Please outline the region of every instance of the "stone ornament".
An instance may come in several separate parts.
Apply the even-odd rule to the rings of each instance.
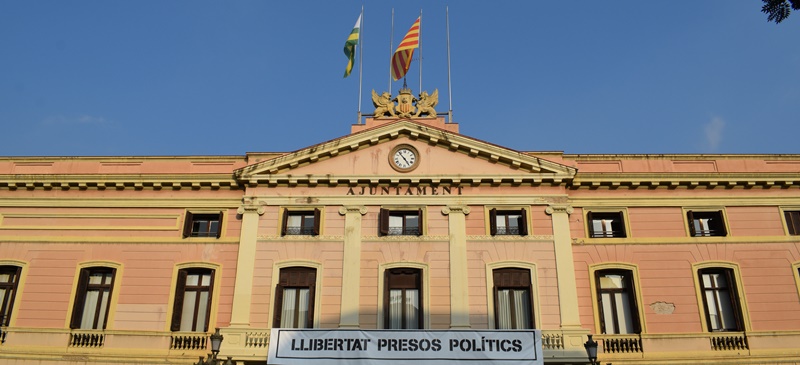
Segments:
[[[418,98],[413,95],[411,89],[403,87],[394,99],[389,92],[384,92],[379,95],[372,89],[372,100],[376,109],[373,114],[374,118],[378,119],[385,118],[431,118],[438,117],[434,107],[438,104],[438,89],[435,89],[433,93],[429,94],[425,91],[421,92]]]

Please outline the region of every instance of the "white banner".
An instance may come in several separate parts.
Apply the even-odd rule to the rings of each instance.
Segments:
[[[472,363],[504,365],[544,365],[541,338],[541,332],[537,330],[374,330],[318,329],[271,329],[267,365],[278,365],[310,364],[317,365],[396,365],[398,361],[412,361],[416,364],[446,365],[453,364]]]

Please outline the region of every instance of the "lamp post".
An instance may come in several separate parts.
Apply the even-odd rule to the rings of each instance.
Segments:
[[[202,356],[199,357],[199,361],[194,365],[236,365],[236,362],[232,360],[232,357],[227,357],[227,359],[223,364],[221,359],[217,359],[221,344],[224,337],[219,332],[219,328],[215,328],[215,333],[210,336],[211,345],[211,349],[212,353],[208,354],[208,358],[206,359]]]
[[[588,340],[584,344],[590,364],[593,365],[598,365],[597,359],[597,355],[598,343],[592,340],[592,334],[588,335]]]

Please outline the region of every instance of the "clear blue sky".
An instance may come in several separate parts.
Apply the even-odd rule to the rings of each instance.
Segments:
[[[363,4],[365,11],[363,32],[364,60],[362,111],[372,113],[370,90],[387,90],[391,8],[395,8],[395,46],[422,9],[423,90],[440,89],[440,114],[448,110],[445,14],[446,1],[425,1],[37,1],[2,0],[0,12],[0,156],[241,155],[247,152],[288,152],[348,134],[358,109],[358,74],[342,79],[346,59],[341,50]],[[574,153],[800,153],[800,12],[778,25],[767,22],[759,0],[651,1],[457,1],[449,1],[454,119],[463,134],[522,151],[562,151]],[[408,85],[419,93],[418,61],[413,61]],[[395,82],[391,88],[395,94],[403,83]]]

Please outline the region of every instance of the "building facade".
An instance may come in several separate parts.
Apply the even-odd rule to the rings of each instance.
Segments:
[[[7,364],[190,364],[208,353],[208,336],[217,327],[224,336],[220,355],[244,363],[266,363],[270,328],[426,329],[541,329],[546,364],[586,364],[585,342],[589,333],[600,343],[599,362],[605,364],[749,364],[800,363],[800,155],[573,155],[556,152],[519,152],[460,134],[457,125],[439,117],[397,118],[377,116],[353,127],[349,135],[289,153],[250,153],[244,156],[182,157],[0,157],[0,362]]]

